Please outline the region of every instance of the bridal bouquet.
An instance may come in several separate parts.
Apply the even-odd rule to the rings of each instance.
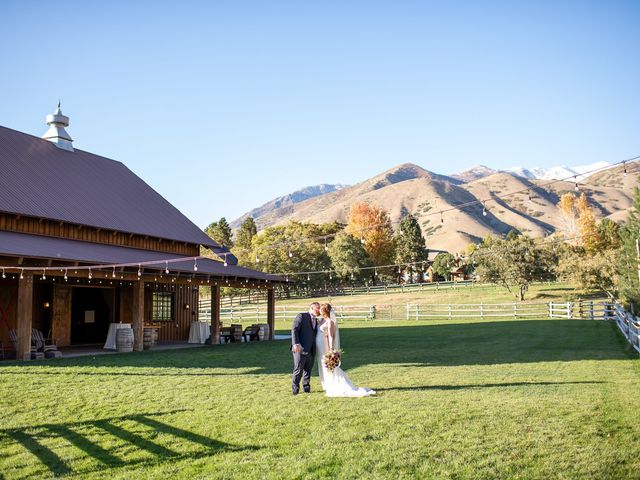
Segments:
[[[341,360],[342,350],[329,350],[324,354],[323,359],[324,366],[330,371],[333,372],[334,369],[340,366]]]

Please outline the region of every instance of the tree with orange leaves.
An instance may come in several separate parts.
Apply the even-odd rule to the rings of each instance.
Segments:
[[[363,242],[366,251],[375,265],[383,265],[392,263],[394,256],[394,250],[395,246],[393,232],[389,215],[387,211],[377,206],[364,202],[352,204],[348,218],[348,223],[345,231]]]

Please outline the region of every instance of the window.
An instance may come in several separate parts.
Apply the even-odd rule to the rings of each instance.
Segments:
[[[174,318],[174,293],[168,292],[153,292],[152,321],[172,321]]]

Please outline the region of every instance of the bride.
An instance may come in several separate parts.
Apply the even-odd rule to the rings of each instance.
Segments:
[[[354,386],[344,371],[338,366],[332,371],[328,370],[324,364],[324,355],[328,350],[340,350],[340,340],[338,327],[334,310],[330,304],[326,303],[319,308],[324,321],[318,329],[315,340],[316,348],[316,357],[319,363],[318,367],[321,385],[327,397],[360,397],[374,395],[376,392],[370,389]]]

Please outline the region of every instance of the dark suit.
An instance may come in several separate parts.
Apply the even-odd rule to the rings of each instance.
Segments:
[[[292,389],[294,393],[298,393],[301,378],[304,391],[310,391],[310,379],[315,357],[315,338],[317,326],[317,322],[315,317],[308,313],[299,313],[294,319],[291,332],[292,336],[292,345],[299,344],[302,348],[302,352],[293,352],[294,366],[292,381]]]

